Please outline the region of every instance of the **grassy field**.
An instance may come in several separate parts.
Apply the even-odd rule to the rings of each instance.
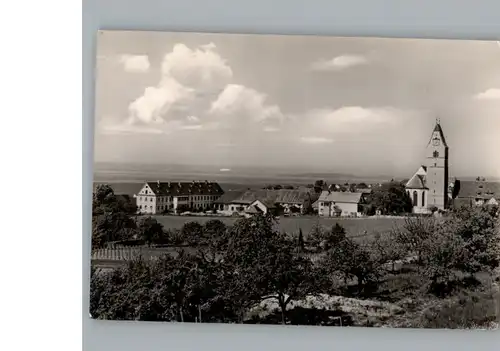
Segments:
[[[350,236],[357,236],[364,235],[366,230],[366,234],[372,234],[376,232],[384,233],[389,231],[396,225],[404,223],[402,218],[378,218],[374,217],[368,218],[322,218],[315,216],[306,217],[283,217],[279,219],[279,224],[280,230],[290,233],[295,233],[302,229],[304,236],[307,236],[313,226],[317,223],[329,228],[338,223],[344,227]],[[228,225],[232,224],[239,218],[227,217],[211,217],[179,216],[167,216],[159,215],[154,217],[167,229],[171,228],[180,229],[184,223],[194,221],[198,222],[202,224],[212,219],[219,219]]]

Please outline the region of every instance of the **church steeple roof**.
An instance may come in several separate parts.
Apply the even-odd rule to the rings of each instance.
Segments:
[[[436,124],[433,131],[433,135],[436,132],[438,132],[441,140],[444,146],[447,147],[447,145],[444,134],[442,128],[440,124],[440,120],[438,119],[436,119]]]

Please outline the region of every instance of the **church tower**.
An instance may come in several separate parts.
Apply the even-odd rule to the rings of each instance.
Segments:
[[[427,146],[426,153],[426,185],[428,189],[428,198],[427,203],[429,208],[434,206],[440,209],[446,209],[448,206],[448,182],[449,174],[448,165],[449,149],[445,139],[443,131],[439,120],[437,120],[430,140]]]

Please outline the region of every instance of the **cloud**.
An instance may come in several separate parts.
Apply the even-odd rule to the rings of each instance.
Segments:
[[[364,56],[356,55],[342,55],[329,60],[319,60],[311,64],[311,69],[314,71],[336,71],[341,70],[360,65],[368,64],[368,60]]]
[[[209,113],[224,116],[230,116],[249,119],[259,122],[270,120],[282,121],[284,117],[278,105],[270,104],[266,104],[267,96],[251,88],[246,87],[242,85],[232,84],[228,84],[225,88],[211,105]]]
[[[387,127],[392,124],[400,122],[411,112],[389,107],[382,107],[368,108],[357,106],[346,106],[335,110],[325,109],[319,109],[310,111],[307,116],[312,125],[322,129],[326,128],[332,132],[339,131],[343,132],[346,131],[356,132],[369,129],[378,126]]]
[[[264,127],[263,131],[269,133],[276,132],[280,131],[280,129],[275,127]]]
[[[180,129],[185,130],[198,130],[203,129],[203,125],[199,124],[195,124],[197,125],[184,125],[180,127]]]
[[[101,125],[99,129],[102,134],[113,135],[118,135],[139,134],[163,134],[166,132],[161,129],[147,126],[139,125],[133,125],[126,123],[121,123],[119,124],[105,124]]]
[[[186,87],[180,84],[175,80],[170,78],[166,78],[161,81],[159,85],[155,87],[147,87],[144,91],[143,95],[138,98],[129,105],[129,118],[130,122],[139,121],[146,123],[160,123],[164,121],[164,117],[172,108],[175,104],[192,99],[194,90]]]
[[[183,44],[174,45],[173,50],[164,56],[161,66],[161,75],[156,86],[147,87],[142,95],[129,104],[129,123],[139,122],[150,124],[157,124],[175,118],[172,112],[191,110],[197,105],[210,104],[206,97],[216,95],[232,80],[233,73],[231,69],[215,50],[215,45],[212,43],[192,49]]]
[[[500,89],[494,88],[492,88],[480,93],[479,92],[476,96],[475,94],[475,99],[480,100],[500,100]]]
[[[120,63],[123,64],[124,68],[127,72],[146,72],[150,69],[150,64],[149,59],[147,55],[122,55],[120,59]]]
[[[332,143],[333,141],[333,139],[321,137],[317,137],[311,136],[309,137],[301,137],[300,140],[301,142],[311,144],[317,144]]]
[[[224,59],[215,51],[216,47],[213,43],[207,45],[203,45],[196,49],[191,49],[183,44],[176,44],[171,52],[165,55],[161,66],[163,75],[175,79],[182,85],[204,91],[211,91],[220,89],[230,82],[233,76],[232,70]]]
[[[199,118],[195,116],[189,116],[186,118],[188,122],[195,123],[196,123],[200,122],[200,118]]]

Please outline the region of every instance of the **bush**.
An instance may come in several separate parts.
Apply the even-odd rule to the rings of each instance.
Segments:
[[[332,227],[330,231],[325,230],[325,228],[318,223],[316,223],[311,230],[308,238],[308,242],[310,245],[318,250],[326,251],[343,241],[346,237],[346,233],[345,229],[341,225],[337,223]]]
[[[355,278],[357,283],[357,294],[361,294],[366,293],[365,287],[370,286],[377,282],[380,276],[380,264],[368,249],[349,238],[346,238],[339,242],[329,250],[326,256],[321,262],[322,272],[326,275],[332,274],[336,276],[340,275],[346,282],[350,279]]]
[[[434,234],[436,227],[436,223],[433,218],[425,217],[417,217],[407,216],[403,225],[402,228],[396,227],[392,232],[395,242],[402,246],[407,252],[418,256],[418,262],[421,263],[422,249],[424,251],[425,241]]]
[[[418,323],[417,327],[434,328],[467,329],[470,328],[490,328],[495,322],[498,323],[498,309],[497,305],[500,300],[500,296],[498,292],[487,291],[489,292],[479,292],[467,294],[463,294],[457,298],[437,305],[429,309],[423,314],[423,318]]]
[[[164,243],[166,238],[165,234],[163,230],[163,225],[155,219],[151,217],[146,217],[141,220],[138,225],[138,230],[139,238],[145,241],[149,246],[153,243],[160,242]]]
[[[204,229],[202,225],[197,222],[186,222],[183,226],[181,230],[181,234],[185,243],[195,246],[199,245],[204,239]]]
[[[380,209],[383,214],[395,214],[410,213],[413,207],[411,198],[407,193],[404,184],[393,182],[389,182],[374,190],[367,198],[367,203],[376,209]]]

